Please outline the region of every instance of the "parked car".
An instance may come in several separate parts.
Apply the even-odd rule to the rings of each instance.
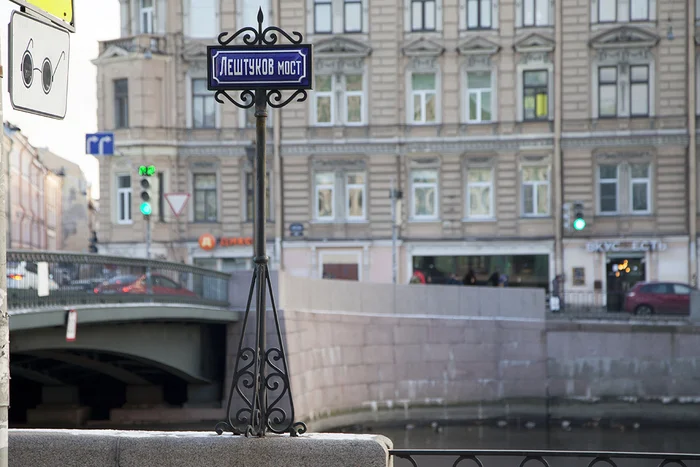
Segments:
[[[122,275],[116,276],[93,289],[95,294],[147,294],[146,274],[138,276],[136,275]],[[154,295],[173,295],[196,296],[196,294],[167,277],[159,274],[151,274],[152,291]]]
[[[683,314],[688,315],[690,310],[690,294],[693,289],[689,286],[685,284],[666,282],[639,282],[633,286],[631,290],[626,294],[624,302],[624,311],[638,315],[665,314]]]
[[[6,267],[7,279],[7,289],[37,290],[39,282],[38,267],[36,263],[32,262],[20,261],[22,262],[8,262]],[[51,276],[49,276],[49,290],[57,290],[58,286]]]

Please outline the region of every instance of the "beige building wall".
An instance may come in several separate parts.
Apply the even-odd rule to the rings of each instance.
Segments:
[[[586,291],[607,289],[609,256],[587,251],[590,242],[617,242],[617,249],[648,262],[643,277],[695,282],[697,215],[696,191],[695,146],[689,148],[689,134],[695,132],[694,116],[686,110],[695,106],[695,63],[687,63],[695,46],[695,31],[688,29],[687,14],[695,15],[691,0],[617,0],[615,12],[599,0],[501,1],[440,0],[425,3],[432,13],[423,18],[411,12],[420,3],[407,0],[363,0],[356,4],[332,0],[330,17],[312,0],[286,0],[282,2],[259,2],[269,18],[277,17],[282,29],[301,31],[314,46],[315,88],[304,102],[271,111],[268,150],[272,201],[268,237],[274,265],[299,275],[322,277],[326,259],[334,270],[364,281],[391,282],[392,236],[390,186],[403,192],[396,250],[400,282],[407,282],[419,257],[508,257],[541,255],[537,284],[546,285],[558,274],[564,274],[565,286]],[[220,105],[200,87],[206,75],[206,45],[214,44],[216,34],[252,24],[257,7],[246,10],[243,0],[200,2],[194,11],[189,0],[157,0],[153,11],[140,11],[136,1],[122,0],[122,37],[101,43],[98,65],[99,129],[115,132],[118,154],[101,160],[100,240],[109,252],[144,252],[145,227],[139,215],[136,166],[147,161],[163,172],[163,193],[184,192],[191,195],[184,213],[176,219],[162,202],[164,212],[153,216],[154,254],[178,260],[207,259],[212,267],[233,268],[249,266],[250,247],[221,246],[205,251],[197,243],[203,234],[227,238],[250,238],[252,225],[247,219],[245,176],[253,133],[249,114],[230,104]],[[131,175],[130,220],[118,222],[118,176]],[[564,226],[564,211],[579,202],[588,225],[581,233]],[[195,175],[216,175],[213,195],[194,188]],[[511,265],[511,282],[528,283],[532,260],[526,266]],[[217,213],[204,220],[197,212],[209,195]],[[120,101],[114,80],[128,81],[128,91]],[[665,251],[650,251],[649,242],[663,242]],[[274,145],[274,127],[280,131],[281,146]],[[641,241],[634,251],[624,242]],[[278,158],[281,174],[273,171]],[[456,269],[464,274],[464,260]]]

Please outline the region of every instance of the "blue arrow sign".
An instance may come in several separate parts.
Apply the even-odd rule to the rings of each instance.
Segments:
[[[114,154],[114,135],[110,132],[99,132],[101,133],[90,134],[86,134],[86,154],[95,155],[108,155],[110,156]]]
[[[300,45],[250,46],[208,46],[208,89],[213,91],[220,90],[243,90],[266,89],[272,90],[291,89],[312,89],[312,47],[309,43]]]

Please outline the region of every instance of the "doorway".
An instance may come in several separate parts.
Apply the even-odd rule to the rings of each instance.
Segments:
[[[606,258],[606,288],[607,292],[606,307],[607,311],[612,312],[620,312],[623,310],[625,295],[636,283],[646,279],[646,262],[643,254],[636,254],[632,253],[627,255],[623,254],[608,255]]]

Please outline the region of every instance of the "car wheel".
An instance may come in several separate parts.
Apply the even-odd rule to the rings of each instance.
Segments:
[[[644,316],[648,316],[653,314],[654,313],[652,307],[648,305],[639,305],[635,310],[635,314],[637,315]]]

